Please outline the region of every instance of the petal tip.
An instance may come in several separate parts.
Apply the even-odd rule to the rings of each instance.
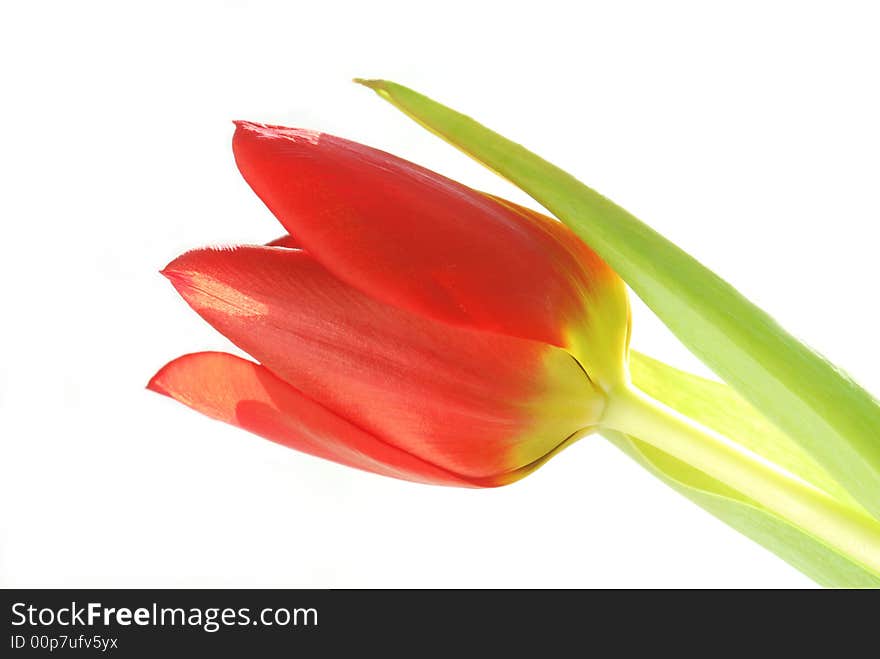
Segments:
[[[164,376],[167,370],[176,360],[174,360],[164,366],[152,376],[146,385],[146,389],[164,396],[169,396],[171,395],[168,389],[164,386],[163,382]]]
[[[199,351],[185,354],[169,361],[152,376],[146,385],[146,389],[165,396],[176,398],[179,388],[179,380],[181,375],[186,375],[187,370],[194,364],[203,363],[205,359],[214,359],[218,356],[227,356],[227,353],[208,351]]]
[[[284,126],[243,120],[234,120],[233,123],[236,127],[234,138],[234,144],[243,137],[250,137],[276,139],[281,139],[296,143],[316,144],[324,133],[311,129]]]
[[[257,131],[261,128],[265,128],[265,125],[257,122],[253,122],[248,120],[233,120],[232,122],[237,130],[248,131]]]
[[[229,254],[237,252],[242,246],[234,244],[227,245],[218,244],[189,250],[171,260],[159,273],[174,283],[188,281],[197,273],[201,272],[206,267],[210,267],[217,264],[218,260]]]
[[[183,255],[168,263],[159,273],[161,275],[171,282],[175,287],[186,279],[185,272],[180,266],[181,259],[187,255]]]

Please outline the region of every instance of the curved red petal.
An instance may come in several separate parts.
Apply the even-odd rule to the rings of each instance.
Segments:
[[[374,300],[333,276],[305,252],[275,247],[242,247],[231,250],[200,250],[187,253],[169,265],[164,272],[189,304],[211,324],[277,375],[307,395],[376,437],[442,468],[469,478],[493,478],[539,460],[575,432],[596,422],[603,402],[578,364],[567,352],[542,343],[447,325]]]
[[[208,416],[242,428],[288,447],[338,463],[387,476],[431,484],[473,487],[479,485],[458,475],[446,471],[383,442],[308,398],[262,366],[230,354],[218,352],[203,352],[185,355],[170,362],[153,377],[148,385],[149,389],[168,396]]]
[[[447,322],[568,347],[572,330],[599,322],[625,325],[626,317],[594,319],[586,307],[598,288],[620,280],[565,226],[537,213],[484,194],[388,153],[323,133],[238,121],[233,143],[236,162],[245,179],[285,227],[323,265],[341,279],[380,300]],[[625,295],[622,283],[610,294]]]

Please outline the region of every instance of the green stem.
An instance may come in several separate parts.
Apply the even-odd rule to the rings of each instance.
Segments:
[[[625,433],[651,445],[719,480],[828,545],[845,554],[875,573],[880,574],[880,524],[867,515],[840,502],[825,492],[736,443],[684,416],[633,388],[621,387],[610,393],[602,422],[604,427]]]

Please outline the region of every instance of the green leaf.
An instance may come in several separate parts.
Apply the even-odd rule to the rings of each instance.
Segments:
[[[413,119],[524,190],[566,224],[606,260],[687,347],[763,414],[816,458],[873,515],[880,518],[880,404],[848,376],[784,330],[772,318],[695,259],[617,205],[538,156],[467,117],[405,87],[382,80],[360,81]]]
[[[853,562],[781,518],[766,510],[707,475],[635,438],[613,431],[602,431],[606,438],[660,479],[730,526],[771,551],[822,586],[842,588],[880,588],[880,576]]]
[[[864,510],[840,484],[798,443],[777,428],[728,386],[683,371],[631,349],[629,359],[631,380],[640,389],[655,399],[710,428],[826,492],[841,502],[855,509]]]
[[[880,587],[880,576],[717,480],[638,439],[612,431],[605,431],[604,436],[659,478],[729,525],[772,551],[822,585],[832,587]],[[857,509],[858,505],[823,468],[796,443],[776,429],[751,406],[728,387],[681,371],[634,351],[631,355],[631,370],[634,384],[656,399],[743,445]]]

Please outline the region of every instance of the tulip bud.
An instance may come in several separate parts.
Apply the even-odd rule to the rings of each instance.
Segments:
[[[613,271],[564,225],[529,209],[477,191],[384,152],[321,133],[239,121],[233,142],[236,163],[249,184],[291,235],[267,245],[188,252],[167,266],[164,273],[192,308],[260,364],[222,353],[189,354],[165,366],[148,385],[199,411],[303,451],[358,468],[410,480],[451,485],[490,486],[506,484],[525,475],[600,422],[608,392],[625,381],[630,311],[625,286]]]

